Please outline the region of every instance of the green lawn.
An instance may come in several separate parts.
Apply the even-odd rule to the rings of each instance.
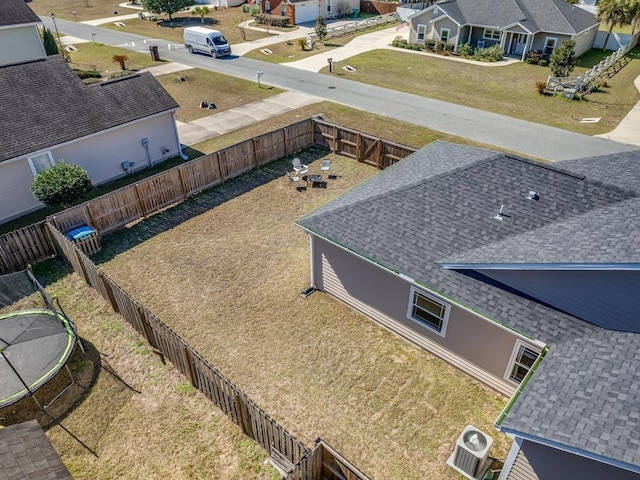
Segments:
[[[268,55],[259,51],[263,48],[252,50],[243,56],[255,59],[270,63],[285,63],[295,61],[338,48],[342,47],[358,36],[389,28],[392,24],[386,24],[373,28],[359,31],[355,33],[329,39],[324,42],[318,42],[312,50],[304,49],[300,46],[297,40],[281,42],[266,47],[274,53]]]
[[[551,72],[549,68],[521,63],[501,67],[491,66],[479,66],[397,51],[377,50],[349,58],[347,63],[356,68],[356,72],[344,72],[337,64],[332,75],[339,75],[352,80],[468,106],[501,114],[591,135],[610,132],[640,99],[640,94],[632,82],[640,73],[640,61],[637,57],[640,50],[636,48],[631,55],[632,61],[607,82],[607,87],[580,100],[568,101],[559,96],[541,96],[534,88],[535,81],[546,81]],[[581,124],[580,119],[586,117],[602,117],[598,124]],[[585,71],[584,67],[577,67],[574,72],[576,76]],[[328,67],[324,67],[322,73],[328,74]],[[595,61],[596,52],[591,55]]]
[[[88,70],[99,70],[105,78],[112,74],[121,70],[119,64],[113,61],[113,55],[125,55],[130,58],[126,62],[127,69],[132,71],[159,65],[163,65],[164,61],[157,62],[152,60],[150,54],[141,53],[98,43],[87,42],[74,45],[76,50],[69,52],[71,60],[70,66],[75,69]]]
[[[210,7],[210,13],[204,17],[204,24],[199,17],[183,12],[173,15],[173,19],[169,20],[167,15],[157,15],[157,21],[135,19],[122,21],[126,27],[120,27],[110,23],[101,25],[101,27],[141,35],[146,37],[164,39],[177,44],[183,44],[183,33],[184,27],[197,26],[203,26],[221,31],[232,45],[245,41],[243,33],[237,24],[252,18],[250,14],[242,12],[241,8],[237,7],[214,9]],[[271,35],[263,32],[245,29],[245,35],[246,41],[257,40]]]

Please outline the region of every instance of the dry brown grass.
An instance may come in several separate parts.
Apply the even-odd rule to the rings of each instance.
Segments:
[[[29,3],[29,7],[36,13],[40,15],[48,15],[53,12],[57,18],[61,18],[69,20],[74,20],[83,21],[114,16],[113,12],[117,10],[119,14],[135,13],[137,11],[133,9],[119,7],[119,4],[124,2],[118,0],[34,0]],[[76,17],[71,13],[76,11]]]
[[[269,456],[260,446],[244,436],[238,428],[207,399],[193,389],[182,375],[170,365],[163,365],[143,339],[92,290],[58,261],[39,266],[40,274],[53,275],[47,289],[59,296],[67,312],[76,322],[90,356],[75,354],[70,364],[75,372],[84,373],[76,379],[84,388],[77,387],[54,403],[50,412],[62,422],[46,431],[48,436],[76,480],[151,479],[209,479],[213,478],[274,480],[277,476],[274,469],[263,464]],[[52,422],[33,409],[33,402],[28,398],[0,411],[0,424],[6,425],[29,418],[29,412],[44,424]],[[122,381],[101,368],[94,385],[89,381],[96,356]],[[63,416],[60,406],[78,401],[84,393],[87,397]],[[39,391],[39,396],[51,393]]]
[[[496,437],[493,454],[504,458],[509,443],[491,427],[507,399],[490,391],[456,369],[390,333],[333,298],[318,292],[303,300],[298,294],[309,285],[308,238],[291,222],[376,173],[374,169],[345,158],[311,150],[300,156],[315,171],[325,155],[333,160],[332,171],[344,177],[330,182],[328,188],[298,193],[282,174],[290,167],[290,159],[281,160],[197,196],[187,202],[104,239],[103,266],[107,273],[172,327],[262,407],[308,445],[319,435],[374,479],[453,479],[458,477],[444,463],[453,450],[455,440],[466,424],[470,422]]]

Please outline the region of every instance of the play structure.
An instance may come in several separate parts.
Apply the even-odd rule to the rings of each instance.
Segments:
[[[29,269],[19,272],[0,276],[0,409],[30,395],[41,409],[45,409],[75,383],[66,364],[77,345],[82,346],[77,336],[75,326],[62,310],[58,302],[56,310],[51,299]],[[70,383],[55,394],[54,398],[46,404],[36,399],[35,392],[56,376],[64,368],[70,379]],[[26,309],[26,306],[35,307]]]

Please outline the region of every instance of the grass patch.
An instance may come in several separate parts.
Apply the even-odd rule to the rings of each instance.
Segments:
[[[256,82],[236,78],[201,69],[192,69],[172,74],[160,76],[156,78],[181,107],[176,114],[177,120],[187,122],[272,96],[283,92],[283,90],[275,88],[268,89],[258,88]],[[215,110],[199,109],[200,101],[213,102],[216,106]],[[187,79],[183,82],[178,80],[179,76]]]
[[[142,338],[91,289],[61,261],[50,261],[35,267],[36,275],[46,283],[48,291],[59,296],[67,314],[75,320],[81,336],[102,364],[94,384],[84,383],[86,397],[62,417],[61,426],[52,426],[47,431],[47,435],[76,480],[97,480],[153,478],[198,479],[222,478],[272,480],[276,471],[266,463],[269,454],[243,435],[240,430],[204,396],[185,387],[186,379],[170,365],[163,365],[156,355],[138,355],[129,338]],[[34,402],[30,398],[25,402],[0,410],[0,424],[8,425],[10,413]],[[101,322],[121,324],[121,331],[102,332]],[[72,364],[74,372],[92,359],[83,358]],[[59,415],[53,408],[66,400],[66,394],[53,404],[49,413]],[[71,434],[84,443],[84,448]],[[248,456],[247,451],[252,449],[252,455]]]
[[[308,237],[291,222],[377,173],[374,168],[347,158],[312,149],[296,154],[316,172],[323,158],[332,159],[332,171],[343,176],[322,189],[299,193],[282,173],[291,167],[290,159],[279,160],[198,195],[178,206],[105,238],[100,258],[106,273],[157,314],[264,409],[309,446],[320,435],[372,478],[457,479],[457,475],[444,464],[447,456],[453,451],[455,440],[466,424],[471,423],[495,436],[493,455],[505,457],[509,445],[506,437],[493,431],[492,424],[507,400],[444,362],[404,341],[333,298],[318,292],[303,300],[299,294],[309,283]]]
[[[334,75],[343,75],[352,80],[459,104],[590,135],[611,131],[640,99],[640,94],[632,82],[640,73],[640,62],[634,53],[631,61],[611,79],[607,80],[609,87],[601,91],[585,96],[583,100],[566,101],[560,95],[546,97],[538,94],[534,87],[535,81],[546,80],[551,71],[545,67],[520,63],[499,67],[485,67],[396,51],[376,50],[353,57],[347,61],[358,71],[346,74],[338,66],[334,67]],[[579,124],[580,119],[585,117],[602,117],[598,124]],[[574,75],[582,74],[586,68],[576,68]],[[328,67],[324,67],[321,73],[328,73]],[[396,75],[389,75],[389,71],[394,71]]]
[[[56,17],[68,20],[73,20],[84,21],[114,16],[114,10],[121,14],[129,14],[134,13],[138,10],[128,8],[118,7],[122,1],[116,0],[37,0],[29,3],[29,7],[37,14],[47,16],[51,13],[55,13]],[[74,10],[76,13],[75,17],[73,14]]]
[[[126,61],[126,66],[128,70],[134,71],[163,64],[165,61],[156,62],[151,59],[150,55],[132,51],[99,43],[88,42],[75,45],[76,50],[69,52],[71,60],[70,66],[75,69],[100,71],[102,75],[106,78],[113,73],[121,71],[119,64],[111,59],[115,55],[126,55],[130,58]]]
[[[173,15],[173,19],[169,20],[167,15],[157,15],[157,21],[142,20],[140,19],[124,20],[126,27],[119,27],[112,23],[100,25],[101,27],[141,35],[147,37],[164,39],[177,44],[184,44],[183,31],[185,27],[198,26],[203,26],[221,31],[231,44],[243,42],[243,36],[238,24],[252,18],[250,14],[242,12],[240,7],[221,8],[215,10],[210,6],[211,12],[204,17],[204,24],[198,16],[193,16],[188,13],[182,12]],[[264,32],[245,29],[246,41],[250,41],[272,36]]]
[[[311,50],[303,50],[296,40],[286,41],[267,46],[274,53],[270,55],[266,55],[260,52],[260,48],[251,51],[243,56],[271,63],[285,63],[299,60],[321,53],[342,47],[358,36],[390,28],[393,24],[383,24],[377,27],[360,31],[355,33],[329,39],[324,42],[317,42],[316,46]]]

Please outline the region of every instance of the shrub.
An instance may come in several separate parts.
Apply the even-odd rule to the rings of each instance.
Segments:
[[[125,70],[123,71],[119,71],[115,72],[108,77],[109,80],[111,80],[126,77],[134,74],[136,72],[128,71],[130,70]]]
[[[303,51],[307,50],[307,46],[308,47],[306,38],[298,38],[296,41],[297,46],[299,46]]]
[[[316,22],[314,28],[315,32],[318,37],[320,41],[322,41],[326,38],[327,34],[327,27],[323,17],[319,15],[316,19]]]
[[[84,78],[86,79],[82,79],[82,81],[85,85],[89,85],[99,83],[101,83],[101,79],[97,78]]]
[[[254,6],[250,8],[249,12],[252,16],[256,17],[255,16],[261,13],[260,8],[261,7],[255,6]]]
[[[47,56],[56,54],[60,53],[56,42],[50,30],[45,27],[43,30],[41,35],[45,52]]]
[[[290,17],[266,14],[260,14],[255,16],[256,23],[261,24],[266,24],[270,26],[277,27],[287,27],[290,23]]]
[[[526,57],[529,61],[526,63],[534,64],[538,64],[542,56],[542,52],[537,50],[532,50],[527,53],[527,57]]]
[[[549,62],[547,60],[543,59],[541,59],[538,63],[538,65],[544,67],[548,66]]]
[[[429,39],[425,40],[425,48],[430,51],[434,51],[435,49],[436,41],[432,39]]]
[[[241,9],[243,13],[249,13],[251,9],[251,6],[247,3],[243,3]]]
[[[87,192],[91,190],[92,184],[86,171],[78,165],[60,162],[54,165],[50,168],[39,173],[30,188],[31,191],[37,199],[46,205],[51,206],[68,206]]]
[[[473,56],[474,52],[474,47],[468,43],[463,43],[458,46],[458,53],[463,57],[468,58]]]
[[[474,52],[473,59],[476,60],[488,62],[492,62],[501,61],[504,55],[504,49],[500,48],[499,44],[495,44],[491,46],[483,49],[478,49]]]
[[[410,46],[411,50],[419,51],[421,50],[421,46],[418,44],[411,44]]]
[[[99,79],[97,78],[102,78],[101,72],[93,70],[86,71],[84,70],[74,69],[74,71],[81,79],[94,78]]]
[[[536,81],[535,83],[535,87],[536,91],[540,94],[544,94],[546,90],[547,84],[547,82],[545,81]]]
[[[577,62],[574,49],[575,45],[575,40],[566,40],[558,47],[554,51],[550,58],[550,62],[544,64],[540,61],[540,65],[544,66],[548,64],[550,66],[553,76],[560,77],[568,77],[573,70]]]

